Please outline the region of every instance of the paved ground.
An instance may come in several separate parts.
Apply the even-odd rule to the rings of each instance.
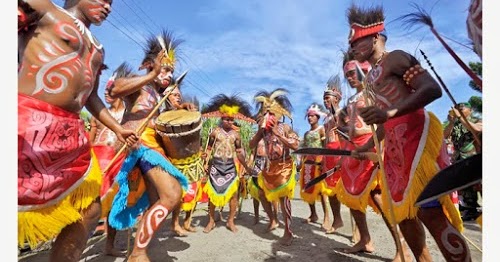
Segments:
[[[174,237],[169,229],[171,218],[169,217],[151,243],[149,253],[151,261],[198,261],[202,262],[217,261],[351,261],[391,261],[394,255],[395,247],[388,231],[381,217],[370,211],[366,213],[371,235],[377,250],[373,253],[346,254],[340,251],[350,245],[351,233],[350,215],[347,208],[342,205],[342,216],[345,224],[336,234],[326,235],[321,228],[323,214],[320,203],[316,203],[320,219],[318,223],[308,224],[303,223],[304,218],[309,217],[309,209],[306,203],[301,201],[296,190],[296,197],[292,201],[292,229],[296,237],[290,247],[284,247],[276,243],[283,233],[283,226],[270,233],[265,233],[267,222],[264,212],[261,207],[260,224],[253,226],[253,207],[251,199],[244,199],[242,206],[242,210],[236,221],[239,231],[235,233],[230,232],[223,221],[218,222],[216,228],[208,234],[201,232],[208,221],[206,211],[207,205],[202,203],[198,205],[193,222],[198,231],[185,237]],[[101,255],[104,243],[104,236],[92,238],[80,261],[110,262],[115,261],[126,261],[126,258],[118,258]],[[464,235],[478,247],[482,248],[482,233],[478,225],[474,222],[465,222],[465,228]],[[24,262],[47,261],[48,250],[35,253],[19,255],[19,260]],[[444,261],[433,239],[427,233],[427,242],[430,248],[434,261]],[[127,250],[127,231],[117,233],[117,246],[122,249]],[[469,244],[472,255],[472,261],[482,261],[482,253],[473,246]],[[223,217],[227,217],[229,209],[226,205],[223,212]]]

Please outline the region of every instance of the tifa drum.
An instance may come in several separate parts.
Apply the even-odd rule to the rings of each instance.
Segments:
[[[176,159],[184,159],[200,152],[201,140],[201,128],[202,126],[201,113],[197,111],[189,111],[182,109],[177,110],[167,111],[160,114],[155,121],[155,127],[156,131],[162,138],[163,146],[168,157]]]

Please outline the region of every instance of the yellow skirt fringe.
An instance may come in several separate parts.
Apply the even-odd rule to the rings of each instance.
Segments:
[[[443,141],[443,131],[441,123],[433,113],[429,112],[429,128],[424,148],[419,162],[410,182],[410,189],[404,200],[397,204],[392,205],[396,221],[393,221],[389,205],[383,205],[384,214],[387,214],[387,219],[392,223],[398,223],[406,219],[416,218],[419,208],[414,205],[419,195],[427,184],[439,170],[436,160],[440,152]],[[463,227],[463,223],[458,210],[453,204],[449,195],[445,195],[438,200],[442,204],[443,210],[451,224],[462,233]],[[387,196],[382,188],[382,198],[384,202],[386,202]],[[383,186],[381,179],[379,183]]]
[[[57,204],[34,211],[18,212],[18,245],[23,246],[27,241],[31,248],[35,248],[39,243],[48,241],[56,237],[61,231],[65,227],[82,219],[80,212],[92,204],[99,196],[102,179],[101,171],[95,154],[91,151],[92,158],[91,163],[92,166],[87,177],[84,180],[77,188]]]
[[[275,189],[271,190],[267,189],[264,185],[263,177],[262,173],[259,173],[258,179],[258,183],[259,185],[263,190],[265,194],[267,200],[271,202],[276,201],[285,196],[291,199],[294,197],[294,192],[296,184],[296,178],[295,180],[296,170],[296,166],[295,161],[293,161],[291,170],[291,174],[289,180],[284,184]]]
[[[204,188],[204,192],[208,195],[209,199],[209,200],[214,206],[218,207],[222,207],[226,205],[232,197],[237,191],[239,187],[239,177],[236,177],[235,179],[226,191],[225,195],[221,195],[215,191],[210,182],[210,180],[208,180],[206,185]]]
[[[260,201],[259,196],[259,190],[256,184],[254,183],[252,178],[249,178],[247,184],[247,188],[249,193],[251,197]]]
[[[337,197],[340,202],[345,205],[351,209],[357,210],[365,213],[367,206],[371,206],[376,213],[380,214],[380,211],[373,202],[370,195],[373,190],[377,187],[378,183],[376,177],[373,177],[361,194],[357,195],[353,195],[346,191],[341,178],[336,185]],[[378,170],[374,172],[379,172]]]

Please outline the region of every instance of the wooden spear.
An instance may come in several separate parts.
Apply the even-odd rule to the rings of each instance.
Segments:
[[[430,61],[424,52],[420,49],[419,49],[421,53],[435,75],[444,91],[445,91],[451,100],[454,105],[455,108],[457,108],[460,115],[464,120],[467,127],[472,134],[474,139],[476,143],[477,151],[481,151],[482,145],[482,143],[477,133],[472,127],[470,123],[462,111],[458,108],[458,104],[441,78],[437,73],[434,68]],[[452,124],[454,123],[450,123],[448,124]]]
[[[400,254],[401,261],[405,262],[405,259],[401,241],[398,235],[397,230],[397,224],[393,224],[396,220],[391,197],[388,185],[386,178],[384,164],[381,152],[380,144],[375,129],[374,124],[371,124],[370,126],[375,147],[381,174],[382,185],[382,189],[386,196],[385,202],[388,204],[391,218],[389,222],[391,231],[395,239],[397,248]],[[368,106],[372,106],[372,101],[368,94],[368,91],[365,87],[365,76],[362,70],[356,61],[356,72],[358,79],[363,86],[363,94],[365,98],[366,102]],[[384,215],[383,210],[379,210],[383,213]]]

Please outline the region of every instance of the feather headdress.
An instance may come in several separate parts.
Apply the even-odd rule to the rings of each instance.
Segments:
[[[341,82],[341,80],[339,76],[337,75],[332,75],[327,82],[327,85],[325,90],[324,91],[324,96],[326,95],[330,95],[338,97],[340,99],[342,99]]]
[[[327,113],[324,112],[324,108],[320,105],[316,103],[312,103],[307,110],[306,113],[305,117],[307,118],[307,116],[312,115],[316,115],[320,119],[323,117],[327,116]]]
[[[228,96],[224,94],[220,94],[213,97],[205,107],[201,111],[204,117],[230,117],[255,123],[255,121],[251,117],[251,107],[249,103],[243,100],[237,95]]]
[[[402,20],[407,29],[409,29],[414,26],[418,24],[423,25],[427,25],[435,36],[441,43],[443,46],[465,72],[469,75],[476,85],[482,89],[482,79],[479,78],[462,60],[444,40],[435,28],[431,17],[426,11],[414,3],[413,6],[417,11],[413,13],[406,14],[398,18]]]
[[[153,63],[160,51],[164,51],[166,53],[164,57],[161,62],[161,65],[169,67],[173,70],[175,68],[175,64],[177,60],[176,56],[177,52],[177,47],[185,40],[177,39],[173,36],[173,33],[165,29],[157,36],[151,35],[147,40],[147,46],[144,50],[145,56],[142,62],[141,70],[146,63]]]
[[[353,58],[352,54],[348,51],[349,52],[343,52],[343,71],[345,75],[348,71],[356,70],[356,64],[358,64],[363,71],[364,71],[365,75],[372,69],[371,64],[367,61],[361,63]]]
[[[348,37],[349,43],[351,43],[363,37],[374,34],[382,32],[384,29],[384,22],[385,18],[383,10],[381,6],[370,8],[372,9],[363,9],[353,4],[347,11],[347,15],[348,21],[350,25],[350,33]]]
[[[278,88],[270,93],[266,91],[260,91],[254,96],[254,100],[257,108],[259,112],[258,117],[262,116],[269,112],[275,115],[277,119],[279,119],[284,116],[288,117],[290,120],[294,120],[292,118],[291,112],[293,109],[291,104],[287,96],[288,92],[285,88]]]
[[[111,89],[114,83],[114,82],[117,78],[126,77],[133,75],[132,68],[127,62],[123,62],[116,68],[112,75],[108,80],[106,84],[106,89]]]

